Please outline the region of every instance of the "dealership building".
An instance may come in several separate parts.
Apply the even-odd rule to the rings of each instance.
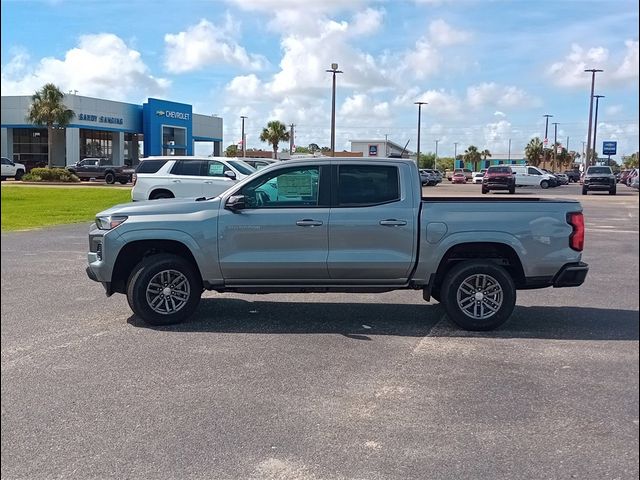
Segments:
[[[221,117],[193,114],[191,105],[152,98],[141,105],[125,103],[71,94],[66,94],[63,103],[76,114],[70,124],[64,128],[53,128],[51,157],[54,166],[65,167],[87,157],[109,158],[115,165],[137,165],[140,156],[167,155],[193,155],[196,141],[211,143],[210,153],[218,157],[222,152],[223,122]],[[48,164],[48,128],[32,124],[27,121],[28,110],[32,102],[31,96],[1,96],[0,145],[1,155],[26,165],[27,169]]]

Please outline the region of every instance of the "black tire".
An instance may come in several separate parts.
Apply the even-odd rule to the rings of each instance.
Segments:
[[[615,185],[613,188],[609,190],[609,195],[616,195],[617,191]]]
[[[111,172],[107,172],[105,175],[105,183],[110,184],[114,184],[116,180],[115,174]]]
[[[20,181],[24,175],[25,172],[22,170],[17,170],[16,174],[15,175],[15,179],[16,181]]]
[[[202,292],[202,280],[195,267],[189,262],[178,256],[170,254],[157,254],[145,258],[134,268],[129,278],[127,286],[127,300],[134,313],[151,325],[169,325],[182,322],[193,314],[199,303]],[[159,300],[158,305],[152,306],[154,300]]]
[[[549,182],[546,180],[542,180],[540,183],[540,187],[543,189],[545,189],[549,188]]]
[[[489,191],[490,190],[483,187],[481,190],[482,195],[483,194],[487,194]]]
[[[465,261],[455,266],[446,275],[441,286],[442,302],[449,319],[465,330],[480,331],[492,330],[504,324],[509,318],[515,306],[516,296],[516,290],[514,282],[509,274],[503,267],[490,263],[478,261]]]
[[[515,186],[511,187],[509,189],[509,194],[515,194]]]
[[[588,189],[584,187],[582,189],[582,195],[587,195],[588,191]]]
[[[171,192],[165,191],[161,191],[157,192],[154,192],[150,195],[149,199],[151,200],[162,199],[175,198],[173,194]]]

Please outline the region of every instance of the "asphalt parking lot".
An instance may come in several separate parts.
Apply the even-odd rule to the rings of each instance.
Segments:
[[[590,264],[590,273],[582,288],[519,291],[516,311],[504,328],[488,333],[467,333],[450,324],[438,303],[425,303],[417,290],[378,294],[233,295],[207,292],[193,320],[177,327],[149,328],[132,315],[123,295],[106,298],[101,287],[85,275],[88,225],[70,225],[29,232],[2,233],[1,259],[2,445],[2,479],[76,478],[207,479],[445,479],[638,478],[639,311],[638,192],[620,185],[617,196],[597,193],[582,196],[577,184],[547,190],[519,189],[516,195],[575,198],[583,203],[587,230],[583,260]],[[423,189],[426,196],[480,196],[480,185],[452,185],[447,183]]]

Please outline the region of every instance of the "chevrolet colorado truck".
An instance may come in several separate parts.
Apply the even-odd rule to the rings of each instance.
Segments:
[[[570,200],[475,198],[423,198],[418,169],[409,159],[310,158],[276,163],[252,174],[217,197],[145,201],[115,206],[98,214],[89,234],[88,278],[103,284],[107,294],[124,293],[133,312],[151,325],[165,325],[183,321],[194,313],[204,290],[247,293],[380,292],[403,289],[421,290],[426,301],[433,299],[442,303],[449,318],[464,329],[489,331],[507,321],[515,306],[517,289],[579,286],[584,282],[589,267],[580,261],[584,242],[584,221],[580,202]]]

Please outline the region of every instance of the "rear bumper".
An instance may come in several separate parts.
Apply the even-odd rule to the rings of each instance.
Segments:
[[[572,263],[564,265],[556,275],[553,280],[553,287],[568,287],[579,286],[583,284],[588,273],[589,268],[587,264],[582,262]]]

